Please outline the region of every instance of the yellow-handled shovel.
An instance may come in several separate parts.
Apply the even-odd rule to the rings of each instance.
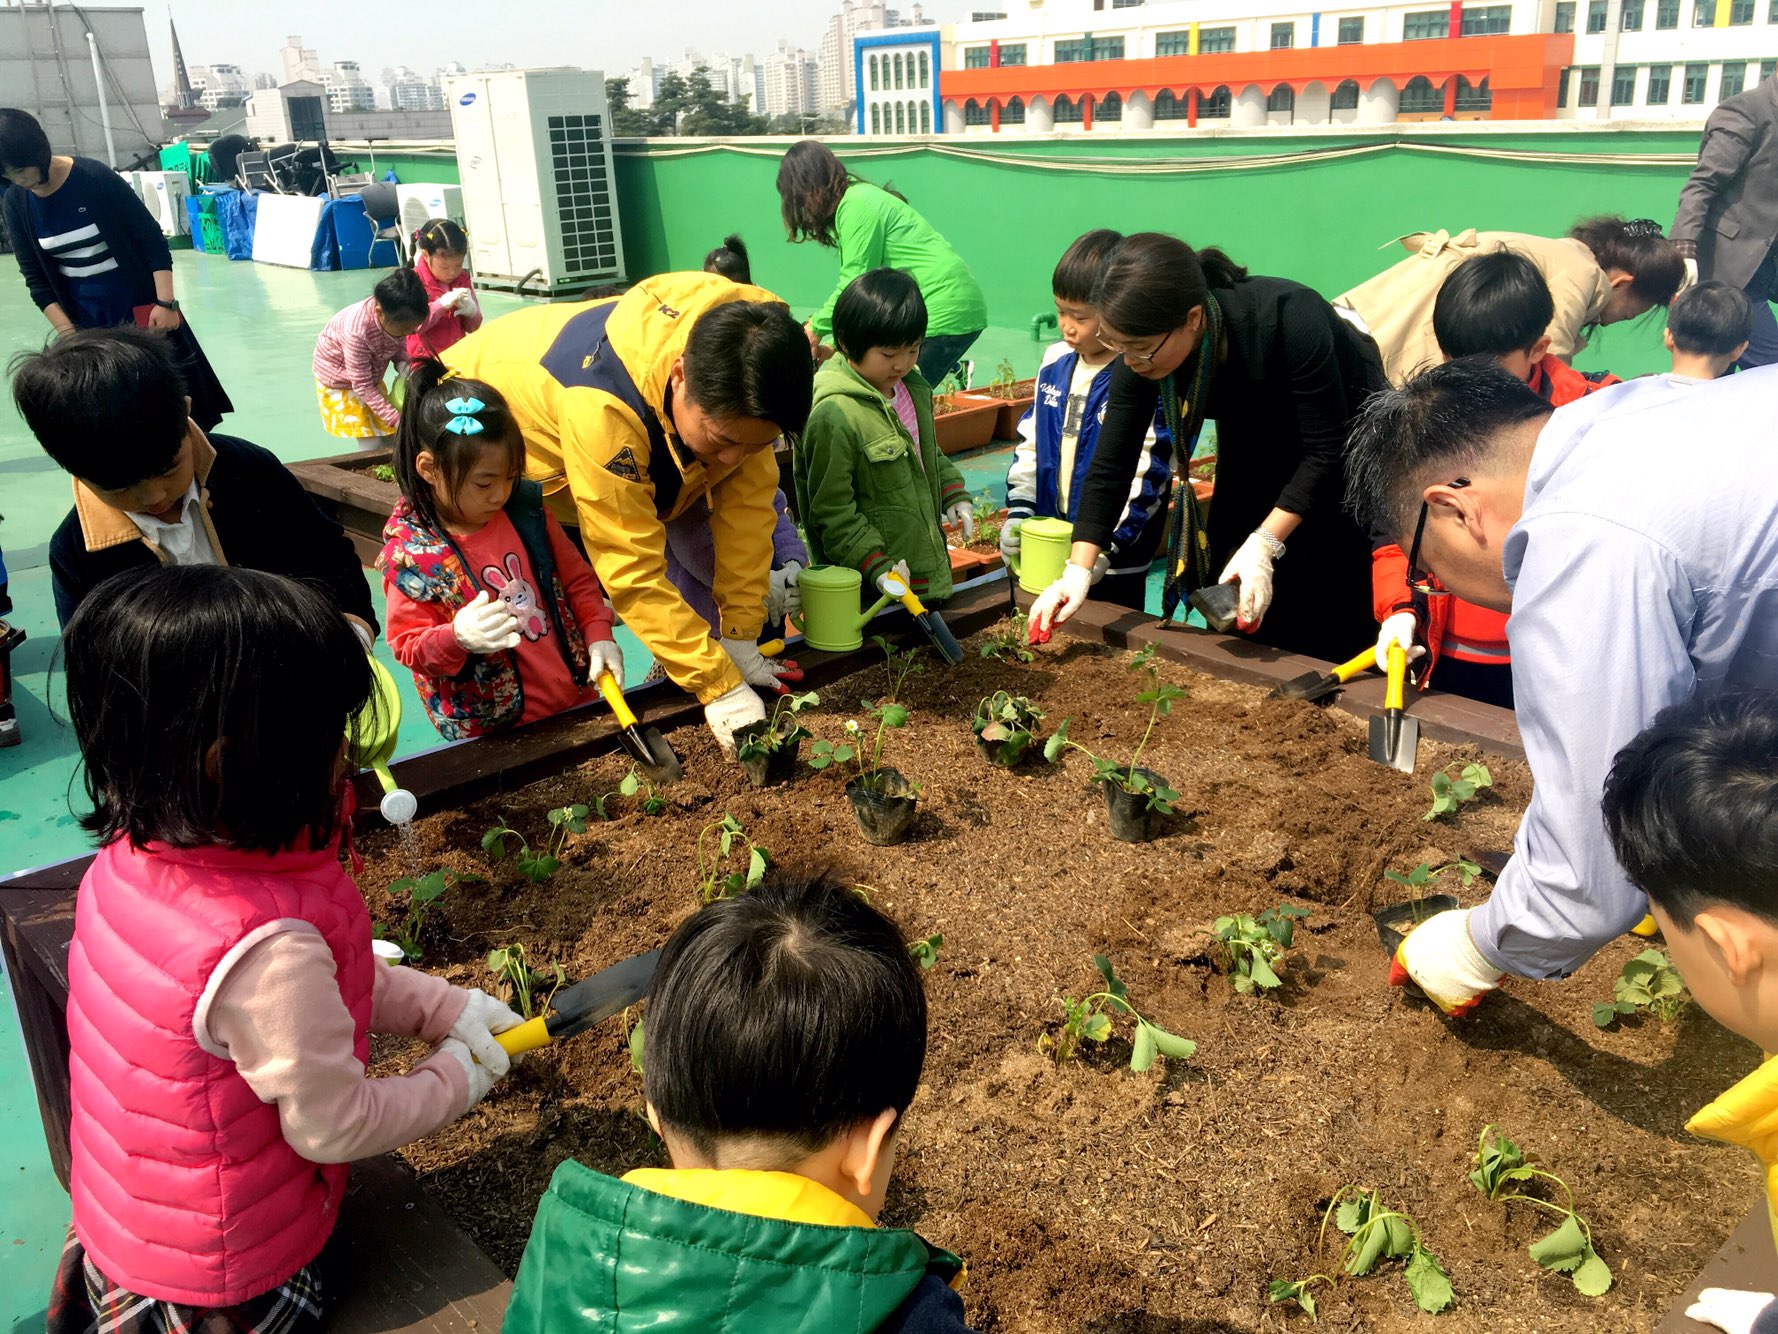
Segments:
[[[662,951],[656,949],[613,965],[580,982],[558,991],[552,999],[550,1011],[494,1036],[497,1042],[509,1053],[515,1055],[546,1046],[550,1041],[571,1037],[639,1002],[648,992]]]

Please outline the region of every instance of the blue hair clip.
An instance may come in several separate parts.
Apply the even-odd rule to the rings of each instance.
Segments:
[[[445,408],[454,416],[445,424],[445,429],[455,434],[469,436],[481,433],[486,428],[475,416],[487,406],[479,399],[457,397],[447,401]]]

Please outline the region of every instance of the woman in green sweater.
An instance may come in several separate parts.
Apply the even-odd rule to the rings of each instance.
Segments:
[[[986,326],[986,306],[981,290],[964,260],[924,218],[899,196],[853,177],[831,150],[815,140],[804,140],[789,148],[776,175],[783,220],[792,242],[811,240],[839,251],[840,273],[832,292],[807,325],[812,346],[819,356],[820,341],[831,333],[834,308],[840,294],[859,275],[883,267],[903,270],[913,276],[924,299],[931,322],[917,364],[926,383],[937,386],[955,367]]]

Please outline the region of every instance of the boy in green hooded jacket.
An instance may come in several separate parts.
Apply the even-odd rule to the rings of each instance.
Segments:
[[[932,605],[952,592],[949,556],[941,522],[961,522],[965,542],[974,535],[974,512],[961,473],[937,447],[930,388],[915,367],[928,317],[917,283],[901,270],[875,269],[851,282],[833,309],[833,335],[839,351],[815,376],[814,405],[804,432],[794,447],[793,468],[798,504],[814,562],[857,568],[865,579],[865,601],[873,601],[886,573],[899,571],[922,602]]]
[[[647,1117],[667,1148],[673,1168],[636,1170],[617,1181],[569,1159],[557,1169],[537,1213],[503,1326],[505,1334],[648,1331],[675,1334],[970,1334],[951,1286],[963,1264],[908,1230],[878,1228],[904,1115],[918,1087],[927,1040],[927,1011],[921,976],[896,926],[853,891],[832,881],[774,879],[742,897],[711,903],[679,927],[662,952],[648,1000],[644,1084]]]

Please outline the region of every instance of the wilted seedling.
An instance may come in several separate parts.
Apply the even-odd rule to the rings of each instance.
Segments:
[[[540,972],[529,967],[524,946],[517,943],[491,951],[487,957],[487,966],[509,989],[509,1001],[526,1020],[547,1011],[552,998],[565,981],[564,971],[559,961]]]
[[[1211,932],[1222,951],[1228,976],[1237,994],[1250,994],[1257,989],[1270,990],[1281,986],[1278,969],[1283,953],[1292,943],[1295,923],[1310,915],[1309,909],[1281,903],[1254,916],[1243,914],[1218,917]]]
[[[619,794],[626,797],[641,796],[641,812],[648,817],[662,815],[668,808],[667,800],[657,794],[656,787],[633,765],[620,784]]]
[[[1614,1279],[1610,1269],[1593,1247],[1590,1225],[1575,1210],[1573,1192],[1560,1177],[1531,1165],[1532,1159],[1492,1124],[1483,1127],[1469,1180],[1489,1201],[1524,1203],[1556,1215],[1562,1220],[1554,1230],[1528,1247],[1529,1255],[1544,1268],[1567,1275],[1582,1295],[1598,1298],[1611,1288]],[[1526,1193],[1523,1188],[1534,1181],[1548,1181],[1562,1192],[1566,1204],[1557,1204]]]
[[[872,642],[885,653],[889,688],[885,698],[892,701],[898,699],[903,686],[908,677],[925,673],[924,654],[922,648],[915,645],[899,650],[886,636],[880,635],[872,635]]]
[[[1028,663],[1034,661],[1036,654],[1029,646],[1027,613],[1019,611],[1010,617],[1004,628],[988,632],[980,649],[980,657],[993,658],[1006,662]]]
[[[1385,1208],[1378,1191],[1347,1184],[1337,1191],[1325,1209],[1318,1235],[1315,1262],[1318,1269],[1322,1262],[1330,1219],[1348,1238],[1332,1274],[1319,1272],[1295,1281],[1272,1280],[1267,1287],[1271,1303],[1295,1302],[1312,1319],[1319,1318],[1312,1289],[1318,1284],[1334,1288],[1347,1278],[1371,1274],[1379,1263],[1393,1259],[1405,1260],[1403,1274],[1418,1309],[1433,1315],[1448,1309],[1455,1300],[1451,1282],[1438,1257],[1424,1246],[1417,1223],[1405,1212]]]
[[[1690,999],[1682,977],[1664,951],[1650,948],[1626,963],[1614,985],[1615,1001],[1595,1003],[1592,1012],[1593,1023],[1600,1028],[1611,1028],[1620,1017],[1633,1015],[1644,1009],[1666,1023],[1678,1017]]]
[[[1161,680],[1155,658],[1156,646],[1150,643],[1133,655],[1127,670],[1145,672],[1150,684],[1136,695],[1136,702],[1150,705],[1150,715],[1143,736],[1127,766],[1102,759],[1090,750],[1069,738],[1067,732],[1071,719],[1065,718],[1044,745],[1045,760],[1056,763],[1068,747],[1081,751],[1093,764],[1092,783],[1114,783],[1130,795],[1146,797],[1146,808],[1171,815],[1180,793],[1166,786],[1153,784],[1136,769],[1158,719],[1170,716],[1173,703],[1187,697],[1186,689]]]
[[[696,848],[700,879],[699,890],[702,901],[706,903],[731,897],[754,889],[761,883],[770,862],[769,852],[751,839],[738,819],[726,813],[721,820],[706,826],[699,833]],[[736,845],[745,845],[748,855],[745,870],[724,872],[723,867]],[[705,839],[712,834],[716,835],[715,846],[706,864]]]
[[[1128,1002],[1126,985],[1116,977],[1108,957],[1097,953],[1092,958],[1107,988],[1078,1001],[1072,998],[1063,998],[1064,1019],[1055,1034],[1044,1033],[1038,1040],[1039,1050],[1048,1053],[1058,1066],[1078,1057],[1082,1041],[1105,1042],[1113,1033],[1112,1013],[1127,1015],[1134,1023],[1130,1069],[1139,1073],[1150,1069],[1158,1055],[1188,1061],[1196,1052],[1196,1042],[1171,1033],[1143,1017]]]
[[[458,875],[449,868],[440,868],[419,877],[405,877],[392,882],[386,890],[390,896],[406,895],[407,901],[406,913],[401,924],[391,932],[378,923],[373,929],[373,937],[380,939],[388,939],[401,946],[407,960],[417,960],[422,956],[421,937],[429,911],[449,888],[462,884],[481,883],[481,877]]]
[[[1475,799],[1481,790],[1492,786],[1491,774],[1485,765],[1478,762],[1464,765],[1459,777],[1453,780],[1445,769],[1435,773],[1431,780],[1433,803],[1423,819],[1429,821],[1445,815],[1455,814],[1461,806]]]
[[[943,940],[942,934],[934,933],[928,937],[910,942],[908,947],[910,955],[923,971],[928,970],[935,966]]]
[[[1020,763],[1034,742],[1043,714],[1025,696],[1013,696],[1002,689],[979,701],[972,723],[972,729],[978,741],[986,745],[998,745],[997,749],[986,752],[992,763],[1010,768]]]
[[[481,841],[482,848],[498,859],[505,859],[509,840],[515,840],[518,846],[516,866],[521,876],[533,883],[540,883],[550,878],[560,866],[560,856],[569,835],[585,833],[589,808],[583,804],[573,804],[551,809],[547,815],[550,831],[542,852],[535,852],[522,835],[512,828],[503,826],[487,830]]]

